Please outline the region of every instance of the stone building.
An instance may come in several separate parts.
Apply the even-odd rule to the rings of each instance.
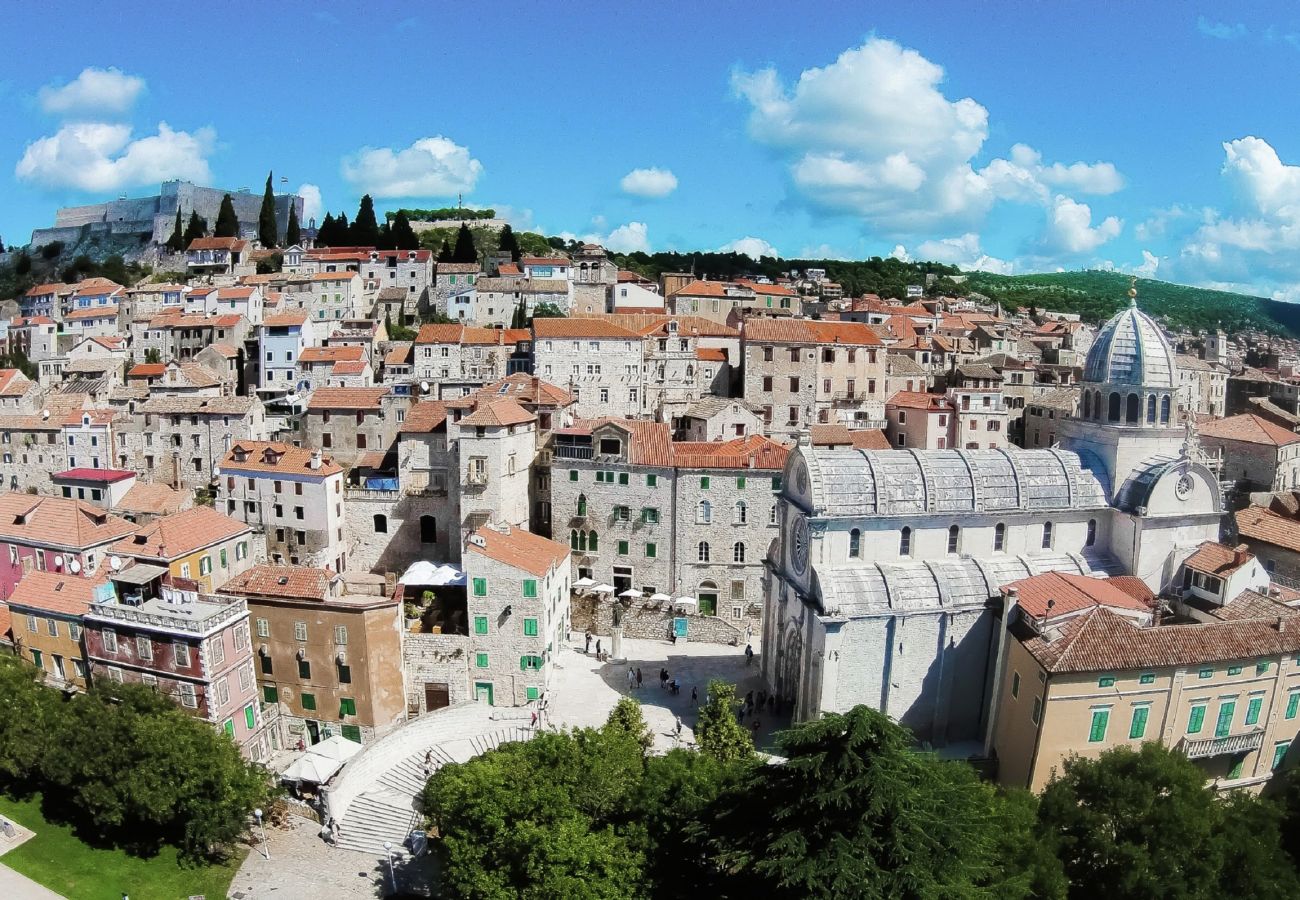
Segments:
[[[533,321],[533,372],[542,378],[569,391],[576,401],[576,412],[579,417],[616,416],[634,417],[646,411],[643,335],[601,318],[580,318],[538,318]]]
[[[217,466],[237,441],[263,441],[268,437],[264,408],[256,397],[196,395],[192,396],[158,395],[135,404],[134,415],[124,416],[116,427],[116,441],[112,458],[119,467],[133,469],[143,481],[166,484],[191,490],[210,487]]]
[[[1220,417],[1226,415],[1228,379],[1230,372],[1226,364],[1212,360],[1183,355],[1179,355],[1176,359],[1178,373],[1179,405],[1188,415]]]
[[[516,371],[516,366],[526,358],[519,349],[528,345],[530,333],[521,329],[497,329],[470,327],[458,324],[449,325],[431,324],[420,327],[414,346],[414,374],[423,391],[444,399],[467,394],[490,382],[495,382]]]
[[[498,399],[481,399],[469,410],[451,407],[447,438],[456,444],[458,455],[461,541],[486,522],[509,525],[526,530],[529,525],[531,471],[537,452],[537,417],[509,396]]]
[[[1243,414],[1204,422],[1197,426],[1200,440],[1207,453],[1220,458],[1219,474],[1222,481],[1236,481],[1239,490],[1269,492],[1300,489],[1300,434],[1254,414]]]
[[[319,387],[313,393],[301,422],[303,440],[308,446],[319,447],[330,454],[338,465],[349,468],[357,462],[361,455],[378,451],[382,457],[394,444],[409,398],[392,395],[388,387]]]

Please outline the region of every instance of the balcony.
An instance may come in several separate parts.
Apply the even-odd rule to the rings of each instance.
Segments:
[[[859,403],[865,401],[868,396],[865,392],[857,391],[840,391],[832,393],[832,402],[836,404],[842,404]]]
[[[197,635],[202,635],[229,621],[247,614],[246,600],[241,599],[205,596],[197,602],[169,604],[161,600],[154,600],[135,606],[101,603],[93,604],[86,617],[90,619],[111,620],[131,625],[150,627],[158,630]]]
[[[594,456],[594,449],[590,446],[557,445],[554,450],[554,459],[582,460],[591,460]]]
[[[1259,749],[1263,745],[1264,731],[1260,729],[1249,733],[1201,740],[1192,740],[1184,739],[1182,750],[1189,760],[1216,756],[1240,754]]]
[[[472,467],[466,471],[466,484],[470,486],[477,487],[487,486],[488,481],[488,474],[486,469],[479,469]]]

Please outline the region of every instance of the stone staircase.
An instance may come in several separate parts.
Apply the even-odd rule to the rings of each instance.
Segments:
[[[395,857],[404,853],[403,843],[412,829],[419,827],[421,819],[419,803],[426,781],[426,753],[433,772],[448,764],[465,762],[509,742],[528,740],[534,734],[531,727],[512,719],[492,719],[486,715],[447,715],[439,720],[439,712],[412,722],[406,728],[424,728],[429,731],[428,740],[417,742],[420,748],[399,758],[350,802],[339,825],[337,847],[371,854],[382,853],[385,841],[393,845]]]

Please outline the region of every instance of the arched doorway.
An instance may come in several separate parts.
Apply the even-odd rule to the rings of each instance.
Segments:
[[[699,610],[701,614],[713,616],[717,615],[718,589],[716,583],[711,580],[706,580],[700,583],[697,595],[699,602]]]

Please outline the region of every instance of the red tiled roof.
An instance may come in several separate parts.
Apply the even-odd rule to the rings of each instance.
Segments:
[[[572,265],[572,261],[567,257],[546,257],[526,256],[521,258],[520,263],[523,266],[559,266],[568,267]]]
[[[218,299],[249,299],[257,288],[255,287],[222,287],[217,290]]]
[[[235,443],[219,465],[222,473],[235,472],[251,472],[272,474],[282,472],[290,472],[302,475],[324,477],[343,472],[342,468],[327,455],[322,455],[319,468],[311,468],[313,452],[310,448],[296,447],[281,442],[243,441]],[[241,452],[246,455],[242,461],[238,458]]]
[[[1240,568],[1254,558],[1244,544],[1235,549],[1213,541],[1205,541],[1185,560],[1185,565],[1194,571],[1224,577]]]
[[[948,409],[944,395],[920,392],[898,391],[887,399],[887,406],[921,409],[936,411],[944,411]]]
[[[266,564],[261,564],[233,577],[218,589],[218,593],[298,599],[322,600],[326,597],[330,583],[337,577],[330,569]]]
[[[788,447],[760,435],[749,435],[727,441],[707,442],[674,442],[672,448],[675,465],[680,468],[701,469],[738,469],[771,472],[783,470],[789,451]]]
[[[492,400],[478,403],[474,412],[460,420],[458,424],[463,427],[475,427],[484,426],[495,427],[522,424],[535,421],[536,417],[521,406],[514,398],[507,397],[502,399]]]
[[[838,322],[804,319],[779,319],[760,317],[747,320],[744,327],[744,337],[747,342],[770,342],[788,344],[834,344],[875,347],[883,345],[879,337],[867,324],[852,322]]]
[[[143,378],[160,376],[164,374],[166,370],[166,363],[140,363],[132,367],[127,373],[127,378]]]
[[[385,366],[409,365],[413,363],[413,344],[410,342],[402,342],[390,346],[385,355],[383,361]]]
[[[568,547],[532,533],[522,528],[507,526],[482,526],[465,542],[465,550],[523,570],[540,577],[546,575],[551,568],[563,565],[570,552]]]
[[[334,363],[342,361],[356,361],[365,359],[365,351],[364,347],[357,345],[309,347],[302,350],[299,359],[303,364]]]
[[[115,317],[118,315],[118,306],[113,305],[94,308],[82,309],[77,309],[67,313],[64,317],[65,321],[70,320],[76,320]]]
[[[534,318],[533,323],[533,333],[538,339],[556,338],[609,339],[641,339],[640,335],[605,319],[586,317],[582,318]]]
[[[124,555],[163,560],[174,560],[198,550],[241,535],[251,533],[249,526],[207,506],[196,506],[184,511],[160,518],[142,527],[133,535],[116,542],[109,550]]]
[[[144,513],[158,515],[165,515],[177,512],[185,508],[190,499],[187,495],[175,490],[166,484],[154,483],[137,483],[130,488],[114,508],[131,514]]]
[[[382,407],[382,399],[390,393],[388,387],[323,387],[315,390],[308,405],[308,410],[318,410],[347,409],[351,410],[370,409],[378,409]]]
[[[409,434],[429,433],[445,423],[447,416],[447,406],[443,401],[426,399],[416,403],[407,410],[403,423],[398,433]]]
[[[626,419],[611,417],[602,417],[577,423],[573,430],[591,433],[608,426],[613,426],[629,436],[629,462],[635,465],[645,465],[670,469],[674,464],[670,424],[636,419]]]
[[[136,525],[83,501],[64,498],[12,493],[0,494],[0,539],[16,541],[34,546],[65,547],[79,550],[100,545],[134,532]]]
[[[1127,575],[1109,577],[1108,583],[1112,586],[1127,593],[1135,599],[1149,607],[1153,607],[1156,596],[1149,586],[1139,577]]]
[[[1300,521],[1279,514],[1263,507],[1252,506],[1234,513],[1239,536],[1295,551],[1300,552]]]
[[[857,449],[892,449],[884,432],[877,429],[851,429],[839,424],[812,424],[811,429],[811,441],[814,446],[832,446],[853,447]]]
[[[284,327],[301,326],[305,324],[309,318],[308,310],[288,310],[263,317],[263,325],[273,327]]]
[[[316,281],[346,281],[359,276],[358,272],[349,270],[341,272],[326,272],[316,273],[310,276],[311,280]]]
[[[1018,603],[1025,612],[1035,618],[1052,617],[1100,606],[1144,612],[1149,612],[1150,608],[1125,591],[1110,584],[1108,580],[1058,572],[1048,572],[1003,585],[1002,590],[1017,589],[1019,598]]]
[[[719,348],[697,348],[696,353],[696,358],[701,361],[727,362],[727,355],[725,351]]]
[[[239,250],[246,249],[250,246],[248,241],[234,237],[204,237],[193,239],[187,249],[191,251],[202,250]]]
[[[115,483],[135,477],[135,472],[129,470],[101,469],[79,467],[53,474],[51,478],[75,481],[86,481],[109,484]]]
[[[356,375],[363,374],[366,370],[369,364],[365,361],[341,361],[335,363],[332,368],[332,374],[337,375]]]
[[[33,571],[25,574],[15,587],[8,601],[11,606],[73,616],[83,616],[89,611],[96,587],[105,581],[104,577],[79,577],[75,575],[51,572]]]
[[[1282,446],[1300,441],[1300,435],[1255,414],[1241,414],[1222,419],[1208,421],[1198,426],[1199,436],[1275,446]]]
[[[702,280],[696,280],[684,285],[671,296],[710,297],[726,297],[726,283],[722,282]]]
[[[600,319],[646,336],[675,336],[669,329],[669,323],[677,323],[676,336],[738,337],[740,332],[732,327],[701,316],[686,314],[678,315],[666,313],[661,307],[647,311],[626,309],[616,313],[578,313],[572,318],[583,319]]]

